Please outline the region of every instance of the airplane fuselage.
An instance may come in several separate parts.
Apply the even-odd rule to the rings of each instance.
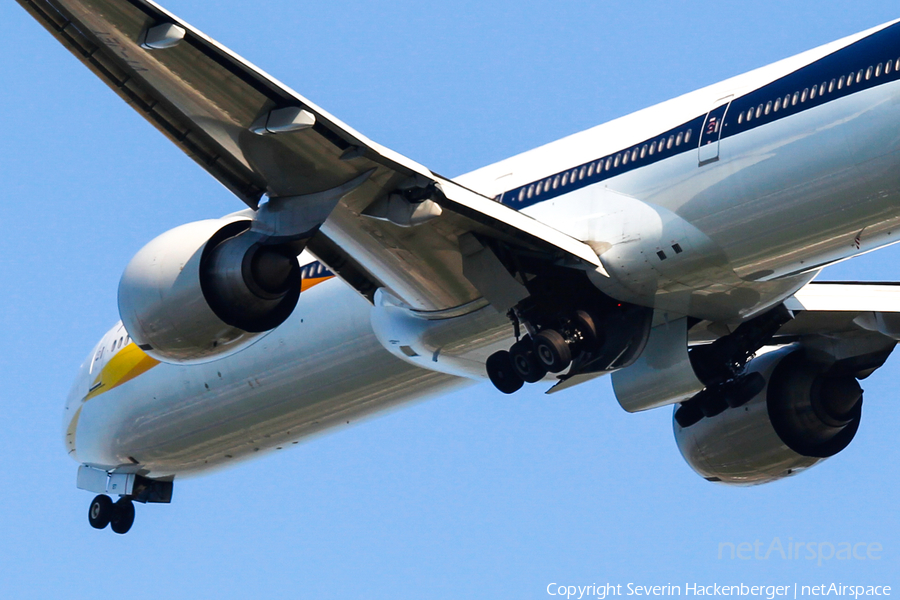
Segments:
[[[709,320],[735,323],[784,301],[812,279],[824,266],[896,241],[900,224],[900,25],[891,25],[766,67],[460,177],[459,182],[588,243],[597,250],[606,272],[590,274],[595,285],[615,299]],[[64,425],[67,452],[79,462],[107,469],[136,464],[150,477],[184,476],[292,445],[300,440],[418,398],[477,381],[486,355],[513,342],[513,329],[505,316],[482,304],[435,321],[441,341],[433,357],[391,347],[381,321],[386,305],[373,305],[339,279],[325,275],[303,293],[297,309],[285,323],[237,354],[199,365],[160,364],[139,352],[119,324],[104,337],[81,369],[66,406]]]

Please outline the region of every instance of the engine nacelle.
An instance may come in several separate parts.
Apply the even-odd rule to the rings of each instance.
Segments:
[[[158,236],[138,252],[127,266],[119,284],[118,301],[120,316],[131,338],[148,354],[159,360],[172,363],[202,362],[238,351],[259,336],[284,322],[296,306],[301,288],[300,270],[295,251],[290,246],[266,244],[265,237],[250,230],[251,220],[227,219],[207,220],[183,225]]]
[[[807,359],[804,352],[796,346],[789,346],[766,353],[747,364],[747,373],[759,373],[766,381],[765,387],[748,402],[682,428],[674,418],[673,425],[678,447],[688,464],[706,480],[735,485],[751,485],[765,483],[792,475],[842,451],[852,440],[859,426],[862,406],[862,390],[852,373],[836,372]]]

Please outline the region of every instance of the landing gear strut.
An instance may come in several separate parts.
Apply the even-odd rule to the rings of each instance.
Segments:
[[[131,499],[127,497],[122,497],[114,503],[107,495],[97,495],[90,504],[88,515],[90,525],[97,529],[104,529],[108,524],[116,534],[124,534],[129,531],[134,521],[135,515],[134,505]]]

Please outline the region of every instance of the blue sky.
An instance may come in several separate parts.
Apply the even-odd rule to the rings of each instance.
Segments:
[[[100,335],[117,319],[115,296],[118,279],[129,258],[147,241],[177,224],[239,210],[241,204],[137,116],[11,1],[0,8],[6,28],[0,39],[0,177],[6,206],[0,240],[3,401],[0,592],[5,598],[279,598],[547,598],[546,585],[728,583],[893,585],[900,594],[896,465],[898,461],[897,357],[866,382],[866,413],[857,438],[845,452],[797,478],[749,490],[710,485],[691,472],[675,449],[668,409],[630,416],[619,409],[606,379],[548,398],[535,385],[510,398],[482,385],[422,402],[274,456],[177,484],[173,505],[138,506],[136,527],[125,537],[90,529],[85,515],[91,494],[74,489],[75,464],[65,456],[60,438],[62,404],[75,370]],[[778,1],[740,2],[472,2],[246,2],[171,0],[164,6],[279,78],[370,137],[449,177],[900,16],[895,2]],[[770,542],[775,538],[820,543],[881,543],[880,560],[851,561],[719,560],[720,542]],[[829,279],[900,280],[900,249],[889,248],[827,270]]]

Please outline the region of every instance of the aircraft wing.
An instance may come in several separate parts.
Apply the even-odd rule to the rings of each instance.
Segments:
[[[900,340],[900,282],[811,282],[785,301],[785,306],[795,314],[794,318],[779,329],[773,341],[777,343],[786,343],[796,340],[808,340],[816,337],[836,339],[863,338],[882,341],[887,344]],[[721,325],[702,321],[690,331],[690,344],[706,343],[730,332]]]
[[[357,182],[335,207],[307,247],[370,300],[376,288],[385,287],[412,308],[422,311],[442,311],[477,301],[484,295],[464,276],[459,237],[472,232],[477,239],[488,238],[563,265],[602,269],[596,254],[587,245],[499,203],[441,177],[417,163],[375,143],[297,93],[152,2],[145,0],[16,0],[128,104],[252,209],[258,209],[261,199],[312,197]],[[423,219],[392,216],[391,195],[437,189],[435,204]]]

